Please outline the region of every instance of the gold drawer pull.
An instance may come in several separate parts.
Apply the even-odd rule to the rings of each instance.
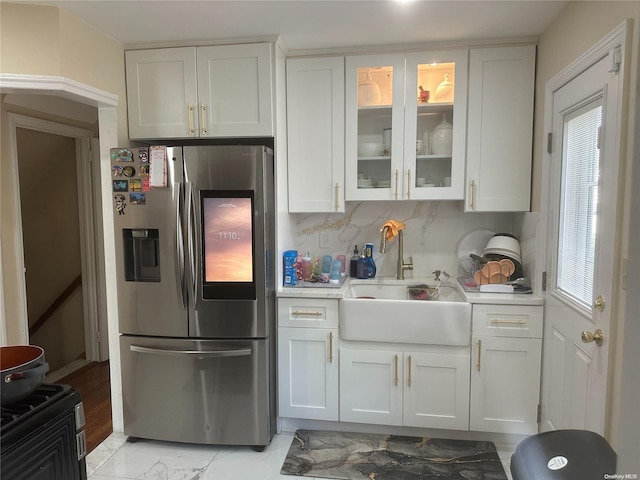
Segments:
[[[492,325],[493,324],[510,324],[521,325],[526,324],[526,321],[522,320],[507,320],[495,319],[495,318],[491,320]]]
[[[321,316],[324,314],[323,313],[319,311],[313,312],[297,311],[292,312],[293,317],[294,316]]]
[[[408,387],[411,387],[412,379],[411,381],[411,376],[412,362],[411,355],[409,355],[408,358],[408,379],[407,381]]]
[[[398,384],[398,355],[395,355],[394,358],[395,371],[394,384],[396,387]]]
[[[477,371],[480,372],[481,366],[481,342],[480,338],[477,342],[478,351],[477,362]]]

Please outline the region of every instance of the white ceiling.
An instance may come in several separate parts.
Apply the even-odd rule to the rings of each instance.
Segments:
[[[192,42],[224,42],[248,38],[265,38],[279,36],[290,53],[347,49],[368,46],[406,45],[420,43],[443,44],[472,40],[501,39],[538,36],[566,5],[567,1],[536,0],[468,1],[448,0],[444,1],[428,0],[360,0],[342,1],[320,0],[263,0],[253,1],[181,0],[72,0],[52,1],[10,0],[58,6],[120,42],[126,47],[154,46]]]

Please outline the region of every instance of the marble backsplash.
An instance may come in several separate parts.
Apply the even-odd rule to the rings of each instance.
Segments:
[[[373,243],[378,276],[395,277],[395,268],[398,251],[397,238],[388,244],[386,254],[380,254],[380,227],[391,218],[406,223],[404,237],[404,256],[406,261],[413,257],[414,270],[405,272],[405,278],[433,278],[432,272],[437,269],[447,271],[452,277],[457,276],[459,267],[457,255],[457,246],[460,239],[471,231],[485,229],[497,232],[508,232],[520,237],[525,229],[526,247],[531,250],[537,222],[537,214],[489,213],[463,213],[463,202],[449,201],[409,201],[405,202],[347,202],[345,213],[315,214],[292,214],[292,227],[295,232],[295,244],[287,247],[319,256],[345,254],[349,259],[356,243],[360,249],[364,243]],[[523,264],[530,265],[532,261],[523,258]],[[330,248],[320,248],[321,243]],[[529,215],[534,215],[535,219],[529,219]]]

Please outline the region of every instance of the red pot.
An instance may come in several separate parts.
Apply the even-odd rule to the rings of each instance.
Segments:
[[[16,402],[29,395],[43,383],[45,374],[49,370],[49,366],[44,360],[44,351],[41,347],[30,345],[22,345],[20,346],[6,346],[0,347],[0,356],[1,378],[2,385],[1,394],[1,403],[3,406]]]

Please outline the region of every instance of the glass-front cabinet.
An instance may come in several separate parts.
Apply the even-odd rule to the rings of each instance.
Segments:
[[[355,56],[346,58],[346,159],[346,200],[388,200],[463,199],[464,175],[467,75],[467,50]]]

